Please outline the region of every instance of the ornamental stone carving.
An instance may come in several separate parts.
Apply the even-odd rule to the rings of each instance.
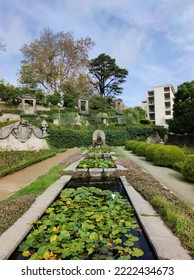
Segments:
[[[42,124],[42,130],[30,124],[26,121],[23,121],[4,127],[0,129],[0,150],[38,150],[48,148],[45,138],[48,134],[46,133],[46,129],[48,125],[45,121]]]

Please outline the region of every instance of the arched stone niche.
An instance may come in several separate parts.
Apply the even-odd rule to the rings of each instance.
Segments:
[[[106,146],[105,141],[105,135],[104,131],[100,130],[96,130],[93,134],[93,147],[104,147]]]

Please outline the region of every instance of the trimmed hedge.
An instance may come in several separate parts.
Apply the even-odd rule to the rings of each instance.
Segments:
[[[157,149],[162,147],[162,145],[160,144],[150,144],[149,147],[148,146],[145,152],[145,157],[147,161],[151,161],[152,163],[154,155],[154,154]]]
[[[136,147],[136,153],[138,156],[145,157],[145,153],[147,148],[152,144],[149,143],[143,143],[141,144]]]
[[[134,144],[138,141],[133,140],[129,140],[125,142],[125,149],[131,151],[132,149],[133,144]]]
[[[51,146],[59,148],[64,148],[79,147],[84,146],[86,147],[92,145],[92,136],[96,128],[90,126],[83,130],[82,127],[68,129],[63,126],[56,127],[51,125],[48,130],[49,135],[48,140]],[[159,134],[161,127],[158,131],[158,127],[125,127],[120,127],[112,129],[107,126],[106,128],[102,128],[98,127],[97,129],[101,129],[104,130],[106,138],[106,144],[110,146],[124,146],[127,140],[131,139],[136,140],[140,138],[144,139],[149,136],[156,130]]]
[[[178,162],[184,162],[185,160],[185,156],[184,152],[178,147],[176,146],[172,146],[168,145],[170,146],[164,146],[160,148],[156,149],[155,153],[154,151],[153,161],[155,165],[171,167],[175,167],[173,166]]]
[[[92,136],[93,132],[92,131],[76,130],[60,128],[61,127],[57,128],[50,128],[48,132],[49,132],[48,141],[51,146],[58,148],[68,148],[77,147],[86,146],[86,147],[92,144]]]
[[[189,155],[187,156],[185,161],[183,165],[183,167],[181,171],[182,175],[188,180],[194,182],[194,154]]]
[[[166,132],[166,129],[164,127],[158,126],[148,126],[148,125],[143,126],[139,125],[141,126],[130,126],[126,127],[126,130],[128,134],[129,135],[128,140],[146,140],[149,136],[158,132],[158,133],[163,140]]]
[[[144,143],[145,142],[138,141],[132,145],[132,152],[136,154],[136,150],[138,146]]]

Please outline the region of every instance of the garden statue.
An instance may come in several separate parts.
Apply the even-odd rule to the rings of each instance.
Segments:
[[[74,123],[77,125],[81,125],[81,118],[79,114],[77,112],[75,119],[74,118]]]
[[[48,122],[47,124],[46,120],[44,120],[41,122],[42,134],[44,135],[48,134],[46,132],[46,130],[48,126]]]

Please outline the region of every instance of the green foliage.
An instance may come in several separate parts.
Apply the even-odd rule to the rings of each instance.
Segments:
[[[54,156],[57,152],[53,150],[43,150],[38,152],[32,151],[15,151],[7,152],[9,151],[4,152],[0,152],[0,177],[7,175],[22,169],[35,163],[43,160],[50,157]]]
[[[126,129],[128,133],[129,136],[128,139],[137,140],[146,140],[149,136],[158,132],[161,138],[164,138],[164,134],[166,133],[166,129],[162,127],[156,126],[127,126]]]
[[[11,85],[8,85],[0,84],[0,98],[1,100],[6,102],[11,105],[15,105],[14,106],[18,105],[21,101],[22,92],[18,88]]]
[[[115,166],[115,165],[114,161],[110,158],[106,159],[108,158],[101,158],[95,157],[91,159],[86,158],[80,161],[79,166],[78,164],[78,168],[85,168],[83,169],[88,168],[86,169],[93,168],[114,168]]]
[[[89,107],[92,109],[96,110],[103,109],[105,110],[111,108],[109,101],[109,99],[99,94],[95,95],[94,95],[90,98],[90,102]]]
[[[103,53],[96,58],[91,60],[90,68],[90,72],[93,76],[96,81],[94,85],[98,91],[98,93],[105,97],[109,97],[111,98],[118,95],[122,93],[122,89],[121,84],[125,82],[125,79],[129,72],[125,69],[120,68],[116,65],[116,61],[108,55],[107,55]]]
[[[127,140],[125,144],[125,149],[131,151],[133,146],[137,141],[135,140]]]
[[[149,148],[148,146],[145,152],[145,157],[147,161],[153,161],[155,150],[156,150],[161,147],[161,144],[150,144]]]
[[[62,127],[56,127],[58,128],[52,127],[51,129],[51,126],[48,130],[49,134],[48,140],[51,146],[58,148],[67,148],[87,146],[91,145],[92,141],[92,136],[93,132],[91,131],[78,130],[66,129]]]
[[[188,180],[194,182],[194,154],[189,155],[187,156],[182,168],[182,175]]]
[[[145,125],[148,124],[146,125],[151,124],[151,121],[147,119],[141,119],[140,122],[140,124],[143,124]]]
[[[68,93],[67,93],[65,94],[64,94],[62,98],[64,108],[65,107],[73,108],[75,107],[77,103],[77,99],[72,95]]]
[[[145,155],[146,149],[152,144],[148,143],[143,143],[137,146],[135,151],[138,156],[144,157]]]
[[[112,152],[112,148],[110,147],[104,147],[100,148],[96,147],[94,148],[89,148],[88,152],[90,153],[99,154],[108,153]]]
[[[59,92],[54,92],[51,96],[51,94],[46,96],[46,100],[47,104],[50,104],[56,106],[61,102],[61,97]]]
[[[136,153],[136,150],[138,146],[144,143],[145,142],[139,141],[137,141],[132,145],[132,149],[131,147],[133,153]]]
[[[48,130],[49,135],[48,140],[51,146],[59,148],[63,148],[79,147],[84,146],[86,147],[92,145],[92,137],[94,130],[91,126],[83,129],[81,126],[76,126],[72,129],[68,129],[67,127],[61,126],[60,127],[50,126]],[[110,126],[103,128],[104,127],[95,127],[99,129],[104,129],[106,138],[106,144],[109,146],[121,146],[125,145],[126,141],[130,139],[145,139],[145,136],[149,136],[152,131],[157,131],[160,133],[163,129],[156,127],[157,128],[143,127],[119,127],[115,129],[110,130]]]
[[[153,161],[155,165],[165,166],[170,167],[174,167],[174,165],[178,162],[184,162],[185,158],[185,154],[184,153],[179,147],[175,146],[170,146],[170,145],[168,146],[162,146],[162,147],[157,149],[154,154]]]
[[[33,88],[35,88],[39,85],[52,92],[62,92],[67,81],[75,79],[83,72],[84,72],[88,64],[88,53],[94,44],[90,37],[82,38],[76,41],[72,32],[63,33],[63,31],[55,33],[50,28],[45,28],[41,33],[39,38],[29,44],[30,45],[25,44],[21,49],[23,57],[20,72],[20,82]]]
[[[194,133],[194,121],[193,123],[194,115],[194,81],[190,82],[186,82],[178,86],[178,89],[176,94],[175,95],[173,110],[173,119],[170,123],[169,128],[170,131],[179,134],[190,133]]]
[[[125,141],[126,143],[127,138],[127,134],[126,130],[123,130],[119,129],[117,130],[111,130],[113,131],[107,130],[106,133],[106,144],[109,146],[120,146],[124,145]]]
[[[131,259],[131,257],[139,257],[143,255],[143,251],[137,247],[135,243],[139,238],[132,234],[132,230],[138,227],[136,222],[133,218],[134,212],[132,208],[119,193],[115,193],[114,200],[112,197],[112,192],[108,190],[104,191],[98,188],[92,187],[80,187],[76,189],[70,188],[64,189],[57,200],[53,202],[39,221],[33,223],[33,228],[24,241],[20,244],[19,248],[23,255],[32,260],[47,260],[62,259],[66,260],[87,259]]]

